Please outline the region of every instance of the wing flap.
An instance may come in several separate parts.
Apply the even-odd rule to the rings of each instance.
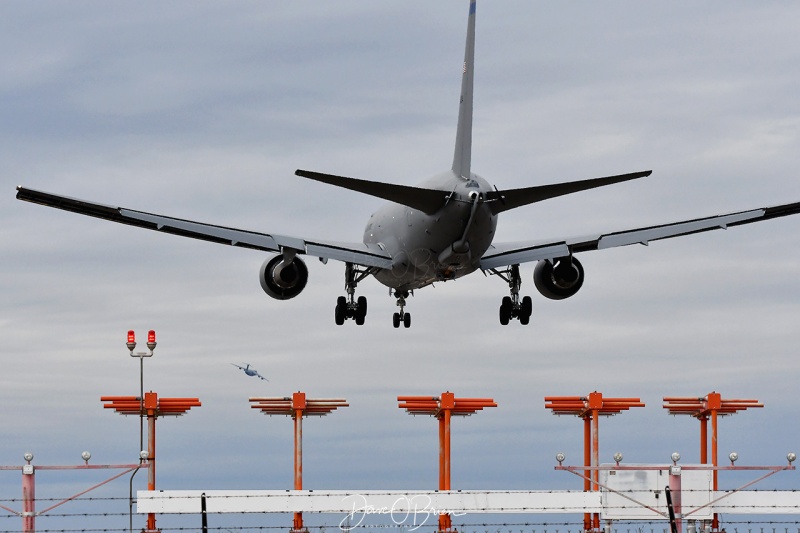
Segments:
[[[122,220],[114,220],[149,229],[181,236],[236,246],[242,246],[267,251],[279,251],[280,247],[274,238],[270,235],[201,223],[143,212],[119,208],[118,212]],[[305,251],[304,245],[299,251]],[[132,223],[137,220],[140,224]]]
[[[727,215],[710,217],[702,219],[626,231],[609,234],[602,236],[597,243],[597,249],[603,249],[634,244],[646,244],[652,241],[681,236],[718,229],[725,229],[729,226],[753,221],[764,217],[765,209],[758,209],[749,211]]]
[[[307,240],[294,237],[257,232],[204,223],[91,202],[21,187],[17,187],[18,199],[101,219],[175,235],[233,246],[278,253],[284,246],[296,250],[300,253],[322,258],[350,262],[361,265],[382,268],[391,268],[391,259],[386,252],[377,247],[368,246],[362,243],[344,243],[316,240]]]
[[[480,266],[482,270],[487,270],[499,267],[560,257],[564,257],[570,255],[570,249],[566,242],[555,243],[549,242],[542,243],[519,243],[506,246],[503,245],[493,246],[487,251],[481,259]]]

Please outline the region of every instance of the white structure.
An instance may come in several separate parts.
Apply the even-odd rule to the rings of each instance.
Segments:
[[[604,521],[670,520],[669,500],[679,532],[683,521],[710,520],[714,514],[739,515],[800,515],[800,491],[748,491],[742,490],[779,471],[795,469],[792,465],[781,467],[712,467],[708,465],[677,465],[677,459],[673,465],[602,465],[598,467],[556,467],[584,477],[585,470],[600,470],[600,490],[595,492],[538,490],[534,491],[407,491],[301,490],[239,491],[233,490],[141,491],[137,493],[137,512],[161,514],[199,514],[204,507],[208,514],[231,513],[330,513],[343,515],[348,524],[360,524],[369,515],[385,515],[398,524],[413,518],[416,524],[441,514],[460,516],[471,514],[573,514],[598,513]],[[759,470],[769,472],[738,489],[729,491],[713,491],[713,470]]]

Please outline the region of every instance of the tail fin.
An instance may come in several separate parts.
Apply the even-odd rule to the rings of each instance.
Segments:
[[[472,134],[473,100],[475,25],[476,0],[470,0],[468,23],[463,70],[457,130],[454,157],[452,169],[455,174],[466,179],[470,178]]]

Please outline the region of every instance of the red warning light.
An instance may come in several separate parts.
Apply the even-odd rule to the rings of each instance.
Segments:
[[[155,331],[153,330],[149,330],[148,335],[147,348],[152,352],[155,348],[157,344],[156,342],[156,338]]]
[[[135,334],[133,330],[129,330],[127,336],[127,340],[126,345],[129,350],[132,353],[136,346],[135,338]]]

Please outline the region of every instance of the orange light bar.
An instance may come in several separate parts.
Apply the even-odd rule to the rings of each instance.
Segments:
[[[303,416],[323,416],[328,414],[340,407],[350,407],[345,399],[333,398],[311,399],[306,399],[304,393],[296,393],[291,397],[252,397],[248,400],[251,402],[251,408],[260,410],[266,415],[271,416],[275,415],[294,416],[296,412],[301,412]]]
[[[143,403],[139,397],[133,396],[105,396],[101,397],[101,402],[111,402],[103,404],[103,408],[112,409],[123,415],[175,416],[179,416],[187,412],[193,407],[198,407],[202,405],[198,398],[159,398],[155,395],[150,396],[148,393],[149,398]]]
[[[712,412],[716,412],[718,416],[722,416],[731,415],[749,408],[764,408],[763,403],[753,399],[722,399],[718,393],[713,392],[703,397],[663,397],[663,408],[668,409],[670,415],[689,415],[698,418],[708,417]]]
[[[450,393],[443,393],[440,397],[424,396],[398,396],[398,407],[407,411],[410,415],[428,415],[438,417],[445,411],[449,411],[451,415],[458,416],[468,416],[487,407],[497,407],[496,402],[491,398],[456,398]]]
[[[546,409],[552,409],[554,415],[573,415],[583,417],[595,410],[601,416],[613,416],[634,407],[643,407],[646,405],[638,398],[605,398],[599,393],[595,392],[587,396],[549,396],[544,398]]]

